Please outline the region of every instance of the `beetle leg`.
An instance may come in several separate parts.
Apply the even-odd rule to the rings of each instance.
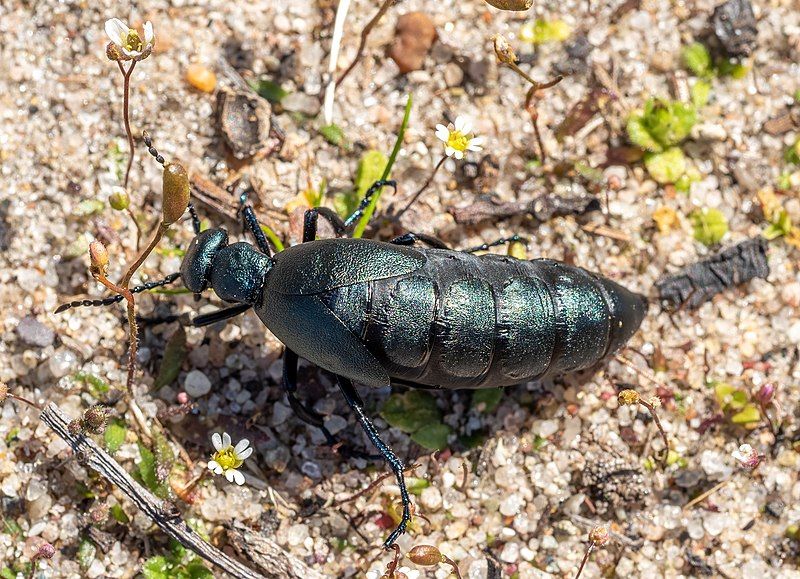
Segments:
[[[253,306],[249,304],[238,304],[233,306],[222,308],[210,313],[196,316],[191,320],[191,326],[196,327],[203,327],[235,317],[249,310]]]
[[[189,202],[188,206],[188,210],[191,218],[193,229],[195,235],[199,235],[201,232],[201,223],[199,217],[195,208],[193,204]]]
[[[290,349],[286,348],[284,354],[284,360],[282,386],[292,409],[300,420],[320,429],[325,437],[328,445],[333,446],[339,441],[332,435],[324,425],[323,417],[318,413],[301,402],[297,397],[297,377],[298,355]]]
[[[404,472],[405,466],[387,444],[382,441],[378,432],[371,420],[365,415],[362,400],[351,381],[341,376],[337,376],[337,382],[347,402],[354,412],[359,423],[367,436],[393,471],[400,491],[403,508],[402,518],[398,526],[389,536],[384,543],[384,548],[390,549],[399,536],[404,533],[411,518],[411,503],[405,481]]]
[[[79,307],[96,307],[105,306],[120,302],[125,298],[121,295],[116,295],[105,298],[90,300],[89,299],[72,301],[68,303],[62,304],[53,312],[57,314],[69,309]],[[180,273],[173,273],[160,280],[148,282],[130,289],[131,293],[138,293],[167,285],[173,282],[180,277]]]
[[[492,242],[481,244],[482,245],[462,250],[467,253],[475,253],[475,252],[488,250],[489,248],[512,243],[519,242],[527,244],[527,239],[517,235],[513,235],[505,238],[501,238]]]
[[[445,242],[433,236],[413,232],[409,232],[396,237],[388,242],[388,243],[405,246],[411,246],[418,242],[424,243],[429,246],[438,249],[450,249]]]
[[[264,233],[261,229],[254,211],[252,207],[248,202],[248,190],[244,188],[239,197],[239,210],[247,227],[252,234],[260,251],[271,258],[272,253],[268,242]]]
[[[340,236],[344,234],[346,229],[345,224],[337,214],[329,208],[321,207],[316,207],[306,211],[304,217],[303,239],[303,243],[316,240],[318,219],[321,216],[329,222],[333,228],[336,235]]]
[[[343,221],[346,228],[349,228],[357,222],[362,216],[364,212],[371,202],[374,195],[384,187],[387,186],[391,186],[396,194],[397,184],[395,180],[378,180],[372,184],[354,212]]]

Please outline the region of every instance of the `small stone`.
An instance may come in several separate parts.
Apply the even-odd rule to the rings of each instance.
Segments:
[[[442,506],[443,502],[442,495],[436,486],[431,486],[423,489],[420,495],[420,504],[428,511],[438,511]]]
[[[703,527],[710,536],[717,536],[722,533],[730,516],[725,513],[711,513],[703,517]]]
[[[184,382],[184,389],[189,396],[193,398],[204,396],[210,392],[212,384],[208,377],[201,370],[191,370],[186,376]]]
[[[764,509],[765,513],[777,519],[780,518],[786,505],[781,499],[777,498],[767,502]]]
[[[317,463],[310,461],[305,461],[301,466],[301,472],[308,477],[316,480],[321,478],[321,471],[319,466]]]
[[[308,527],[303,524],[295,524],[290,527],[287,532],[287,540],[290,546],[298,546],[304,543],[305,539],[309,537]]]
[[[74,370],[78,362],[76,354],[70,350],[62,347],[57,350],[50,358],[48,363],[50,371],[55,378],[59,379],[68,374]]]
[[[301,92],[296,92],[288,95],[281,100],[282,107],[287,111],[300,113],[307,116],[312,117],[316,116],[319,112],[321,107],[320,99],[314,96],[311,96]]]
[[[43,324],[32,316],[25,316],[19,323],[17,327],[17,332],[21,340],[26,344],[43,348],[51,345],[55,338],[55,332]]]
[[[335,434],[341,431],[346,428],[348,423],[342,416],[336,415],[332,415],[327,417],[326,417],[324,422],[325,426],[331,434]]]
[[[194,63],[187,68],[186,75],[187,82],[193,87],[205,93],[212,93],[216,87],[217,81],[216,75],[210,68],[198,63]]]
[[[533,0],[485,0],[487,4],[502,10],[513,11],[524,11],[529,9],[533,4]]]
[[[518,544],[514,542],[508,542],[503,548],[500,554],[500,560],[507,563],[515,563],[518,561],[520,548]]]
[[[451,62],[446,65],[443,73],[445,84],[449,87],[456,87],[462,85],[464,78],[464,70],[456,64]]]
[[[711,20],[714,33],[725,51],[729,57],[738,58],[749,56],[755,47],[758,32],[757,25],[750,0],[729,0],[715,8]]]
[[[292,409],[288,406],[281,403],[275,403],[273,406],[272,425],[273,427],[278,426],[282,424],[286,421],[288,417],[292,415]]]
[[[401,74],[405,74],[409,72],[422,69],[425,60],[437,36],[436,30],[430,18],[424,12],[410,12],[401,16],[398,20],[395,32],[395,40],[389,51],[389,55],[399,67]]]

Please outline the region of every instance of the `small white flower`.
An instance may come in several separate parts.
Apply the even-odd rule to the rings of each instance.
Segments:
[[[733,458],[739,462],[742,467],[748,470],[753,470],[760,464],[761,458],[757,451],[748,444],[742,444],[739,448],[732,453]]]
[[[400,573],[404,573],[408,579],[418,579],[420,576],[420,571],[415,569],[411,569],[405,566],[399,568],[398,571]]]
[[[113,18],[105,22],[105,31],[111,41],[127,60],[142,60],[151,54],[155,38],[153,26],[150,21],[145,22],[143,29],[143,40],[138,31],[129,27],[126,23],[117,18]]]
[[[242,439],[234,448],[230,436],[226,433],[220,434],[215,432],[212,436],[212,443],[216,451],[209,462],[207,467],[215,474],[220,475],[224,475],[229,482],[241,485],[245,482],[244,475],[237,470],[252,453],[253,449],[250,444],[248,439]]]
[[[466,151],[473,151],[477,152],[482,150],[482,145],[485,140],[483,137],[477,137],[472,134],[472,125],[468,118],[460,115],[456,118],[455,123],[445,126],[441,124],[437,124],[435,136],[445,144],[445,152],[447,156],[454,157],[459,160],[463,159]]]

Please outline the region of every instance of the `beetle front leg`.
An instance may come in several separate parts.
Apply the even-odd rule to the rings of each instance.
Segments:
[[[364,413],[362,400],[351,381],[341,376],[337,376],[337,382],[348,404],[354,412],[359,423],[367,436],[393,471],[400,491],[403,509],[402,517],[398,526],[389,536],[384,543],[384,548],[390,549],[400,535],[404,533],[411,518],[411,503],[405,481],[404,472],[405,466],[387,444],[383,442],[377,430],[372,422]]]

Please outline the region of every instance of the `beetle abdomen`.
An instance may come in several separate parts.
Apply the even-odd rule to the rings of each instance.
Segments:
[[[521,261],[501,256],[477,256],[445,250],[423,250],[427,260],[424,266],[408,274],[338,288],[320,295],[321,299],[353,333],[357,335],[393,378],[421,384],[446,388],[468,388],[504,386],[543,376],[589,367],[626,342],[639,326],[646,309],[645,299],[614,283],[583,270],[550,260]]]

